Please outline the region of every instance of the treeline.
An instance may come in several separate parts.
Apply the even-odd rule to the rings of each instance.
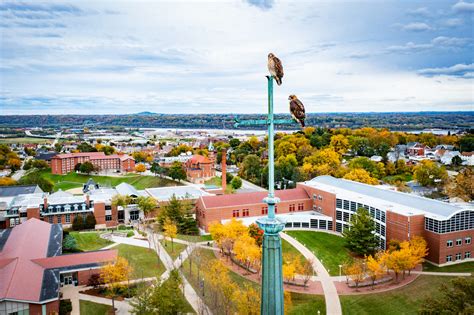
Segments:
[[[166,128],[179,128],[234,129],[234,119],[262,119],[265,114],[244,114],[240,115],[228,114],[154,114],[142,115],[138,114],[116,115],[6,115],[0,116],[0,126],[19,127],[30,127],[34,126],[49,127],[60,127],[109,126],[143,127]],[[306,122],[308,126],[315,126],[331,128],[347,127],[352,128],[360,128],[366,126],[371,126],[377,128],[388,128],[392,130],[418,130],[427,128],[456,129],[470,129],[474,124],[474,112],[420,112],[418,113],[308,113]],[[287,114],[276,114],[276,119],[287,119],[291,117]],[[297,124],[293,126],[284,126],[285,129],[298,129]],[[257,127],[248,127],[254,129]]]

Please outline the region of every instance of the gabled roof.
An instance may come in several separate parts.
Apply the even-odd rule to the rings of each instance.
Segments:
[[[242,206],[258,204],[262,204],[264,199],[269,194],[264,191],[262,192],[251,192],[247,193],[235,194],[212,196],[206,196],[200,197],[206,209],[212,208],[229,207],[234,207],[242,208]],[[278,190],[275,193],[276,197],[280,198],[281,201],[302,200],[310,198],[307,193],[303,188],[294,188],[296,189]]]
[[[56,192],[51,194],[47,197],[47,200],[48,204],[55,205],[63,204],[80,203],[85,201],[85,199],[84,195],[80,196],[74,196],[73,194],[60,190]]]
[[[141,195],[134,186],[131,185],[125,182],[123,182],[121,183],[115,187],[116,191],[121,195],[126,195],[133,196],[131,195],[139,196]]]
[[[93,267],[106,262],[116,260],[117,250],[108,250],[66,255],[61,256],[62,228],[59,224],[50,224],[33,218],[13,228],[0,233],[0,243],[4,245],[0,247],[0,300],[28,301],[35,303],[58,298],[59,270],[72,270],[84,267]]]

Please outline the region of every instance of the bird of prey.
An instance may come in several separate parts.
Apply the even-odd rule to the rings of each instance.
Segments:
[[[275,79],[278,85],[282,85],[282,78],[284,74],[282,64],[279,58],[276,57],[273,53],[269,53],[268,56],[268,69],[270,73]]]
[[[300,123],[302,127],[305,127],[305,123],[304,121],[306,116],[305,113],[305,109],[303,103],[295,96],[297,95],[290,95],[288,99],[289,99],[290,103],[290,111],[291,115],[296,121]]]

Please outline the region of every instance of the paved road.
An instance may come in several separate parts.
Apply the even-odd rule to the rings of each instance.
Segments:
[[[322,264],[312,252],[292,237],[284,233],[280,233],[281,237],[287,241],[297,249],[307,259],[313,261],[313,269],[316,271],[322,286],[324,292],[326,307],[326,313],[329,315],[341,315],[342,311],[340,302],[338,294],[332,278]]]

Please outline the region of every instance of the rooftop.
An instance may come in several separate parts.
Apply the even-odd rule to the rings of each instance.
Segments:
[[[388,210],[405,215],[416,215],[423,214],[428,217],[439,220],[445,220],[461,210],[474,210],[472,207],[465,207],[418,196],[411,194],[389,190],[374,186],[360,183],[348,180],[335,178],[330,176],[319,176],[302,184],[338,194],[340,198],[344,197],[362,203],[365,201],[378,206],[383,209]]]
[[[37,302],[58,298],[59,278],[59,272],[61,268],[74,269],[74,266],[95,266],[100,263],[115,260],[117,251],[97,251],[99,252],[73,254],[61,256],[62,229],[60,225],[47,223],[37,219],[32,218],[10,230],[0,231],[0,249],[0,300],[15,300]]]
[[[0,187],[0,197],[16,196],[22,194],[38,193],[42,193],[43,192],[39,186],[37,185],[19,185],[17,186],[4,186]]]
[[[173,187],[150,188],[144,189],[147,193],[158,201],[168,201],[174,194],[177,198],[192,199],[197,199],[202,196],[210,196],[212,195],[196,187],[192,186],[175,186]]]
[[[246,205],[260,204],[263,203],[263,199],[268,196],[268,192],[263,191],[261,192],[252,192],[246,193],[225,195],[213,196],[205,196],[201,197],[206,208],[230,207],[234,206],[239,207]],[[296,189],[278,190],[275,193],[276,197],[280,198],[281,201],[298,200],[302,200],[310,198],[303,188],[294,188]]]

